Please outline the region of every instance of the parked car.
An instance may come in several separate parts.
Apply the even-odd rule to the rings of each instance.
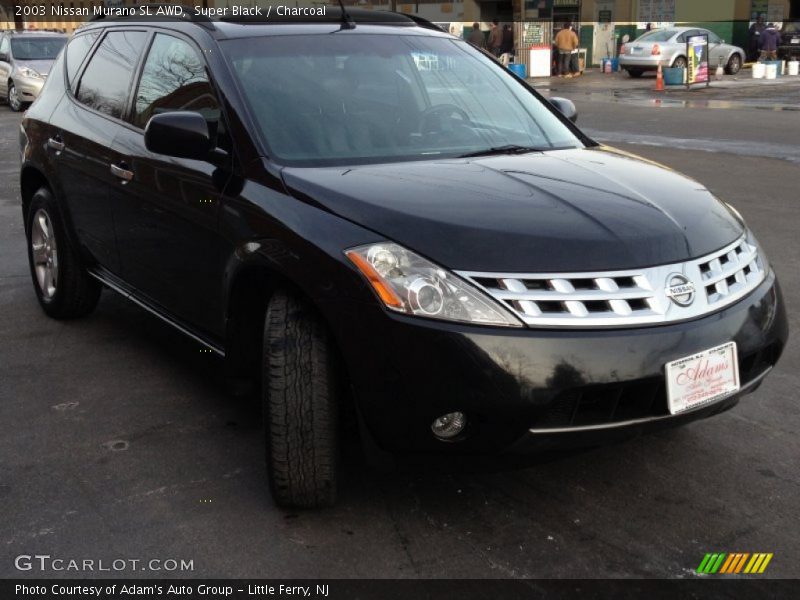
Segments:
[[[43,91],[22,119],[20,185],[33,286],[44,313],[59,320],[91,314],[104,287],[119,293],[223,358],[229,377],[243,389],[248,381],[263,406],[268,475],[274,497],[283,506],[323,506],[335,501],[338,477],[339,417],[350,413],[371,456],[514,457],[602,443],[719,414],[757,388],[781,356],[789,332],[780,288],[766,255],[738,212],[697,182],[656,164],[596,143],[574,126],[575,106],[567,100],[548,100],[479,50],[418,18],[348,8],[350,18],[331,15],[302,23],[272,20],[140,22],[125,19],[94,22],[78,30],[54,66]]]
[[[656,29],[649,31],[632,42],[626,43],[621,47],[619,59],[620,67],[626,70],[631,77],[641,77],[644,72],[656,70],[659,64],[663,67],[687,68],[687,38],[698,35],[708,35],[709,43],[709,68],[714,69],[721,63],[727,73],[733,75],[738,73],[745,61],[745,53],[742,48],[726,43],[715,33],[706,29],[687,27],[673,27],[675,28]]]
[[[58,54],[66,43],[67,37],[60,34],[45,32],[32,32],[18,33],[9,31],[0,34],[0,97],[6,100],[12,111],[19,111],[37,97]]]
[[[787,21],[783,23],[780,33],[781,37],[780,45],[778,49],[778,55],[781,60],[800,60],[800,21]]]

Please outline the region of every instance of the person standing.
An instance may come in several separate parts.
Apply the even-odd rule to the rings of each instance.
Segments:
[[[503,41],[503,34],[501,29],[497,20],[493,20],[487,46],[494,56],[499,57]]]
[[[764,19],[763,15],[759,14],[755,22],[751,26],[749,30],[749,48],[748,46],[749,54],[748,59],[752,61],[759,58],[759,50],[761,45],[760,40],[761,35],[765,29]]]
[[[507,24],[503,26],[503,34],[501,50],[501,54],[504,53],[513,54],[514,47],[514,43],[513,32],[510,25]]]
[[[479,48],[483,49],[486,48],[486,39],[483,32],[481,31],[480,26],[478,22],[474,22],[472,26],[472,31],[468,38],[468,42]]]
[[[780,35],[773,23],[769,23],[766,28],[761,34],[759,39],[760,45],[760,61],[773,61],[777,60],[777,52],[780,41]]]
[[[577,36],[571,28],[570,23],[566,22],[555,38],[555,43],[558,53],[558,76],[561,77],[571,78],[570,67],[570,61],[573,50],[577,49],[579,45],[579,41]]]

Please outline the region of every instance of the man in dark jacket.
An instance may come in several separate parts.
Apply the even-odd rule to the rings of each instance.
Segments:
[[[761,61],[772,61],[777,60],[777,52],[780,41],[780,35],[773,23],[769,23],[764,31],[760,36],[760,41]]]
[[[755,60],[759,57],[760,41],[760,37],[765,28],[764,19],[763,15],[758,15],[757,19],[751,26],[749,30],[749,45],[748,49],[749,51],[748,60]]]
[[[468,38],[468,42],[479,48],[486,48],[486,40],[478,22],[474,22],[472,26],[472,31]]]
[[[491,29],[488,41],[488,48],[495,56],[499,56],[503,40],[503,36],[502,31],[497,20],[494,20],[491,25]]]
[[[513,54],[514,48],[514,43],[513,32],[510,25],[507,24],[503,26],[503,40],[501,48],[501,54],[506,53]]]

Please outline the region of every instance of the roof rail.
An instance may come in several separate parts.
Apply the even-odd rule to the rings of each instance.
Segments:
[[[193,6],[171,3],[159,3],[157,4],[145,4],[122,7],[119,8],[131,9],[131,13],[120,14],[116,14],[112,11],[91,16],[86,22],[88,23],[100,21],[149,21],[180,20],[184,21],[195,22],[207,28],[214,28],[212,20],[206,15],[198,14],[193,10]],[[149,9],[149,15],[142,15],[138,10],[143,7]],[[184,10],[178,14],[173,14],[176,7],[191,10]],[[157,13],[159,9],[164,9],[164,14],[152,14]]]
[[[418,26],[423,28],[435,30],[440,32],[444,31],[441,27],[430,21],[419,16],[405,13],[399,13],[411,20]]]

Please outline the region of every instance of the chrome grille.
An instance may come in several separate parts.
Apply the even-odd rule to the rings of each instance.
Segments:
[[[457,273],[482,289],[514,312],[522,321],[531,326],[556,327],[607,327],[663,323],[695,318],[733,303],[751,291],[765,279],[766,271],[756,245],[743,237],[734,243],[705,257],[686,262],[626,271],[603,272],[530,274],[463,272]],[[688,281],[694,289],[690,301],[686,286]]]

